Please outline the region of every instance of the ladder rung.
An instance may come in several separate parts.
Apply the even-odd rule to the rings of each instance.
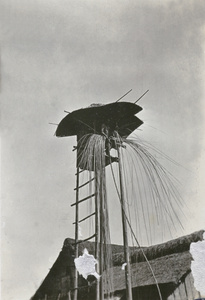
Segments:
[[[81,200],[79,200],[79,201],[72,204],[70,205],[72,206],[77,205],[77,204],[82,202],[88,199],[93,197],[94,195],[95,197],[95,193],[86,197]]]
[[[82,243],[91,239],[97,235],[95,234],[93,234],[93,235],[83,240],[78,241],[77,243],[73,243],[73,245],[75,245],[81,243]]]
[[[85,170],[83,169],[81,170],[74,175],[76,175],[81,173]]]
[[[86,182],[78,187],[77,187],[73,190],[76,190],[86,185],[94,180],[96,178],[92,178],[92,179]]]
[[[85,220],[94,215],[95,215],[95,212],[86,217],[78,221],[78,223],[79,223]],[[73,224],[76,224],[76,222],[73,222]]]

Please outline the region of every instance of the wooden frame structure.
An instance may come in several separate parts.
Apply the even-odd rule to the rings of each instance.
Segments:
[[[125,207],[124,190],[122,176],[122,160],[120,148],[122,147],[121,137],[126,137],[142,124],[143,122],[134,115],[143,109],[136,104],[127,102],[117,102],[119,101],[105,105],[94,104],[87,108],[78,110],[68,114],[60,123],[57,128],[56,133],[56,137],[72,136],[77,135],[77,147],[73,148],[77,151],[76,194],[76,202],[70,206],[75,206],[75,257],[79,257],[78,245],[95,237],[95,257],[99,262],[99,267],[98,271],[101,276],[103,273],[104,255],[103,253],[106,243],[104,231],[104,226],[108,221],[106,186],[105,167],[115,161],[119,164],[120,199],[122,214],[122,220],[125,263],[126,261],[125,276],[127,300],[132,300],[131,272],[130,265],[127,228],[126,211]],[[79,240],[79,223],[95,214],[95,233],[91,236],[82,241]],[[79,208],[81,203],[92,198],[95,198],[95,212],[80,220],[79,219]],[[94,182],[95,192],[79,200],[79,190],[86,185],[91,183],[92,180]],[[104,293],[103,278],[96,282],[96,300],[104,300]],[[93,177],[88,181],[80,185],[80,174],[85,170],[89,171]],[[78,274],[75,268],[73,300],[77,300],[78,286]],[[94,145],[89,154],[85,151],[88,147],[90,140],[96,137],[100,142]],[[112,157],[109,152],[113,147],[118,154],[117,157]]]

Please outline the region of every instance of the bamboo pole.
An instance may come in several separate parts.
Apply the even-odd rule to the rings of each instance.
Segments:
[[[100,177],[99,170],[95,170],[95,231],[96,235],[95,240],[95,257],[98,262],[99,260],[99,248],[100,242],[99,237],[100,239],[99,232],[99,181]],[[97,280],[96,285],[96,294],[95,299],[98,300],[99,300],[99,290],[100,286],[99,284],[99,280]],[[97,265],[97,272],[99,272],[99,265]]]
[[[71,293],[69,289],[68,296],[68,300],[71,300]]]
[[[104,255],[103,251],[104,239],[104,234],[103,236],[104,230],[104,191],[103,189],[104,187],[105,171],[104,165],[101,171],[100,186],[100,195],[101,195],[99,199],[100,199],[100,276],[101,274],[100,283],[100,300],[104,300],[104,293],[103,278],[102,273],[103,275],[103,264],[104,258],[103,260]]]
[[[79,257],[78,256],[78,248],[79,224],[79,203],[78,205],[79,197],[79,188],[78,190],[79,184],[79,167],[77,167],[76,182],[76,202],[75,219],[75,258]],[[74,291],[73,300],[77,300],[78,288],[78,272],[76,268],[75,267],[74,282]]]
[[[121,201],[122,221],[123,233],[124,251],[125,261],[127,265],[126,264],[125,270],[126,290],[126,299],[128,300],[132,300],[132,289],[131,274],[130,261],[129,254],[128,237],[127,224],[126,215],[125,198],[124,193],[124,189],[122,175],[122,166],[120,150],[119,147],[120,147],[117,143],[117,150],[119,162],[118,161],[119,171],[120,189]]]

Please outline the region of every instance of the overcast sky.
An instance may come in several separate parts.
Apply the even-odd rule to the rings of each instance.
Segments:
[[[73,223],[74,210],[70,206],[75,196],[73,189],[75,185],[75,155],[72,151],[72,146],[76,144],[75,138],[58,139],[54,136],[55,126],[47,124],[51,122],[58,123],[65,115],[64,110],[72,111],[96,103],[108,103],[116,100],[131,88],[134,90],[126,97],[126,101],[133,102],[149,88],[149,92],[139,103],[144,109],[138,116],[145,122],[138,134],[179,163],[181,167],[167,165],[181,184],[181,194],[188,208],[187,219],[184,224],[184,232],[179,231],[174,237],[190,233],[204,227],[205,206],[204,201],[205,196],[203,167],[205,155],[204,131],[205,127],[204,90],[204,70],[205,4],[203,0],[153,1],[149,0],[137,1],[110,1],[84,0],[80,1],[62,0],[4,0],[1,5],[2,35],[1,76],[2,140],[2,208],[3,244],[2,257],[3,285],[3,298],[9,300],[29,299],[42,281],[57,257],[65,238],[73,236]],[[112,228],[116,229],[115,218],[111,222]],[[120,242],[116,234],[114,242]]]

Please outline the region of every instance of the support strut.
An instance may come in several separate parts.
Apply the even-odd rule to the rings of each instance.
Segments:
[[[78,222],[79,224],[79,203],[78,205],[79,197],[79,167],[77,167],[76,180],[76,202],[75,219],[75,258],[79,257],[78,256],[78,243],[79,227]],[[77,300],[78,286],[78,272],[76,268],[75,267],[74,284],[74,291],[73,300]]]

